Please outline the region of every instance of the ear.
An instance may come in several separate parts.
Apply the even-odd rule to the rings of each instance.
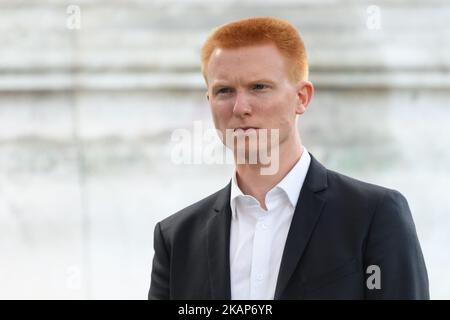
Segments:
[[[310,82],[306,80],[302,80],[297,83],[296,89],[297,97],[297,103],[296,108],[295,110],[296,114],[301,115],[305,112],[312,98],[314,92],[314,88],[311,82]]]
[[[209,94],[207,90],[205,94],[205,95],[208,101],[209,101]]]

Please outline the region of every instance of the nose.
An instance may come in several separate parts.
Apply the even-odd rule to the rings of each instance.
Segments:
[[[244,92],[238,91],[236,94],[236,98],[235,103],[233,109],[233,114],[239,117],[243,117],[251,115],[252,110],[250,104],[248,100],[248,98]]]

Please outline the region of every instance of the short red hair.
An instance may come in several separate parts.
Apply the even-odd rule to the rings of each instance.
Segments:
[[[285,58],[289,65],[288,76],[294,83],[308,78],[308,65],[305,47],[303,41],[295,27],[287,21],[270,17],[256,17],[237,21],[226,24],[214,29],[204,44],[201,50],[201,66],[203,77],[207,82],[207,68],[210,56],[216,48],[226,48],[231,49],[249,46],[266,44],[270,43],[274,44]]]

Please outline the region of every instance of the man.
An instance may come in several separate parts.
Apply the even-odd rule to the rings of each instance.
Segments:
[[[292,25],[285,21],[272,18],[253,18],[226,24],[213,32],[202,48],[202,70],[207,86],[207,95],[215,125],[222,140],[233,152],[236,164],[235,174],[225,188],[167,218],[156,225],[154,233],[154,257],[149,299],[429,299],[427,272],[411,214],[406,200],[399,192],[359,181],[326,169],[302,145],[297,126],[297,118],[305,112],[313,94],[313,86],[308,80],[308,67],[304,45],[298,33]],[[259,153],[264,148],[268,149],[270,161],[265,163]],[[268,133],[276,136],[276,144],[263,138]],[[256,162],[248,161],[255,150],[258,156]],[[262,172],[269,167],[276,168],[269,175]],[[249,138],[257,136],[256,144]]]

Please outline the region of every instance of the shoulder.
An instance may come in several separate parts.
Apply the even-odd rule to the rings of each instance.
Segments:
[[[354,204],[360,204],[367,208],[367,212],[372,216],[376,215],[380,218],[382,217],[394,223],[394,222],[411,225],[411,215],[408,203],[404,195],[396,190],[359,180],[331,170],[327,170],[328,182],[328,186],[330,189],[330,197],[336,199],[347,201]]]
[[[206,223],[213,212],[213,207],[217,204],[218,200],[225,200],[229,193],[229,184],[217,192],[216,192],[184,208],[176,212],[159,222],[161,229],[165,233],[167,232],[172,233],[179,229],[187,228],[192,229]]]
[[[391,189],[378,185],[371,183],[366,182],[350,177],[344,174],[340,173],[327,169],[327,177],[328,187],[332,192],[337,194],[337,196],[343,196],[353,198],[354,200],[361,199],[369,201],[370,200],[378,202],[384,198],[388,194],[396,194],[401,195],[398,191]]]

